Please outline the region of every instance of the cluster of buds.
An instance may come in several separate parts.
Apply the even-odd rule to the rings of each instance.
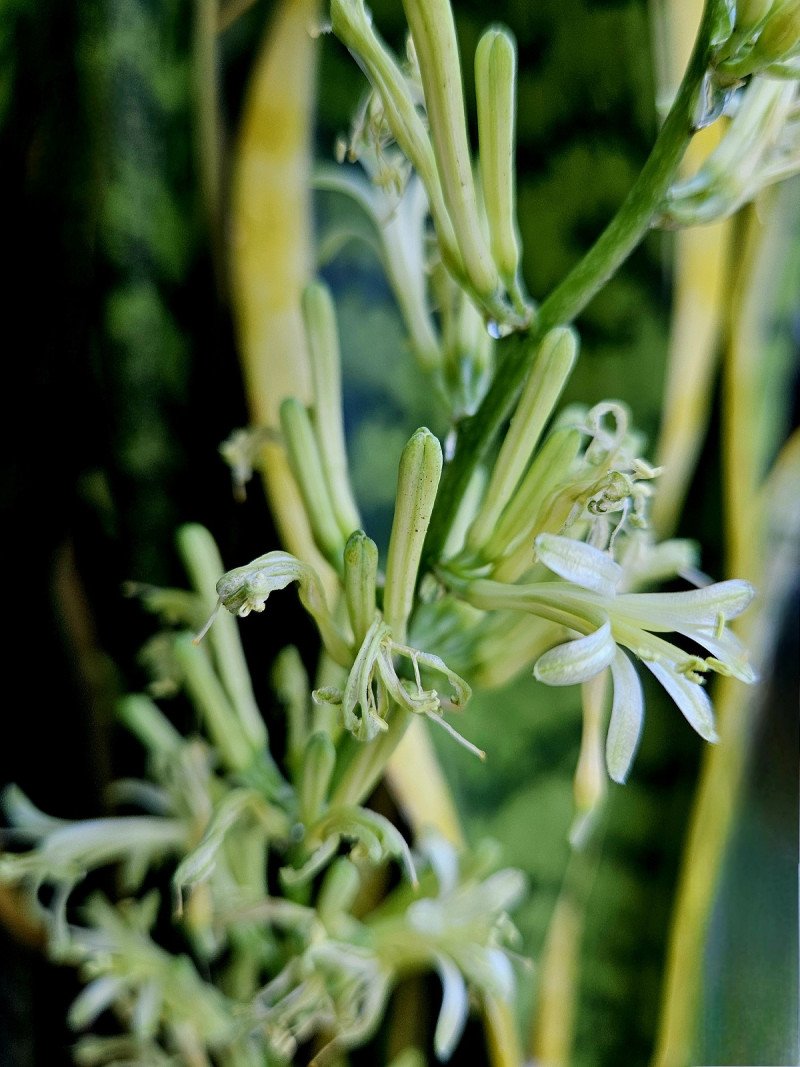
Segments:
[[[325,686],[314,691],[315,702],[340,708],[341,723],[358,741],[370,741],[389,728],[388,718],[394,707],[423,716],[440,726],[482,758],[482,754],[445,722],[442,711],[463,709],[470,696],[470,687],[437,656],[405,644],[406,627],[414,605],[421,553],[441,473],[442,457],[439,441],[424,427],[413,435],[401,456],[395,512],[383,591],[383,613],[377,609],[378,550],[374,542],[358,529],[350,536],[343,552],[343,584],[351,632],[344,634],[333,617],[314,569],[286,552],[273,551],[224,574],[216,583],[217,606],[195,642],[201,641],[222,606],[240,618],[263,610],[270,595],[296,581],[301,602],[315,621],[323,644],[335,662],[349,669],[345,687]],[[420,668],[443,676],[453,688],[451,697],[443,701],[436,689],[423,687]],[[412,678],[398,675],[397,660],[404,660],[411,666]]]
[[[403,3],[409,26],[409,65],[404,69],[377,34],[362,0],[335,0],[331,5],[332,30],[353,53],[367,74],[378,102],[367,107],[368,122],[364,128],[371,132],[373,177],[385,184],[387,145],[390,137],[413,167],[425,190],[443,264],[499,330],[523,327],[529,323],[533,312],[522,294],[514,176],[516,52],[512,37],[505,29],[489,29],[479,44],[475,59],[476,89],[479,125],[480,175],[476,184],[467,131],[460,63],[452,11],[446,0],[422,3],[410,0]],[[403,170],[393,159],[389,171],[396,186],[402,182]]]

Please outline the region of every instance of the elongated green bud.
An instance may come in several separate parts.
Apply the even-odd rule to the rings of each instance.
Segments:
[[[286,761],[294,776],[301,764],[309,730],[309,696],[310,686],[308,676],[297,648],[292,645],[287,645],[276,655],[271,674],[272,686],[276,696],[283,707],[286,719]]]
[[[516,200],[514,171],[516,62],[516,49],[513,37],[506,29],[492,27],[480,39],[475,56],[475,78],[479,139],[480,171],[485,209],[489,226],[491,250],[501,277],[509,290],[515,289],[520,255],[519,237],[516,224]]]
[[[299,792],[300,817],[306,828],[317,821],[321,814],[326,800],[336,760],[336,752],[333,742],[327,733],[319,732],[311,736],[306,746],[303,761]]]
[[[544,428],[565,385],[577,357],[578,341],[575,331],[568,328],[558,328],[549,332],[542,341],[536,354],[522,395],[493,469],[484,502],[467,536],[467,547],[479,551],[492,534],[504,509],[513,495]]]
[[[324,554],[337,569],[341,570],[344,538],[336,518],[327,481],[324,473],[320,452],[308,414],[304,406],[294,398],[287,398],[280,407],[280,421],[290,461],[316,541]]]
[[[324,876],[316,903],[316,909],[322,923],[330,930],[342,916],[348,914],[360,889],[361,880],[358,868],[348,857],[340,857],[331,864]]]
[[[349,480],[342,411],[341,361],[334,304],[328,288],[323,283],[312,283],[303,292],[302,309],[309,345],[314,395],[313,426],[323,470],[326,478],[334,514],[342,535],[346,538],[361,525]]]
[[[344,584],[348,612],[356,646],[360,646],[375,617],[376,607],[376,582],[378,563],[378,550],[376,545],[363,531],[357,530],[350,537],[345,547],[344,558]]]
[[[122,697],[117,706],[117,714],[125,725],[153,755],[174,757],[184,744],[184,739],[154,702],[147,696],[140,694],[133,694]]]
[[[384,615],[396,641],[402,643],[405,639],[407,621],[413,604],[419,564],[442,469],[442,451],[438,439],[426,428],[419,428],[404,449],[400,462],[396,502],[388,554],[384,602]]]
[[[435,157],[446,204],[463,261],[466,277],[477,295],[490,301],[496,296],[499,285],[498,275],[484,238],[477,210],[470,152],[468,143],[460,64],[454,22],[449,0],[402,0],[418,58]]]
[[[253,692],[250,674],[236,626],[232,618],[222,617],[210,635],[216,667],[229,698],[252,745],[256,748],[267,749],[268,735]],[[185,524],[179,528],[176,538],[181,557],[197,591],[211,608],[216,594],[215,585],[224,568],[218,548],[210,532],[201,524]]]
[[[194,645],[191,636],[184,634],[177,636],[174,647],[175,654],[183,669],[186,688],[193,703],[203,717],[209,737],[219,752],[223,765],[229,770],[244,770],[252,764],[258,750],[248,740],[205,650]]]
[[[533,544],[532,532],[535,528],[537,518],[546,497],[558,483],[565,479],[580,450],[581,434],[577,428],[562,428],[551,433],[539,451],[484,547],[484,555],[490,559],[513,552],[524,538],[529,538],[528,557],[532,556]]]

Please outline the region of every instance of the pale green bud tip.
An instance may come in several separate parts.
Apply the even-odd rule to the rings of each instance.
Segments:
[[[326,333],[335,329],[335,315],[332,298],[329,289],[324,283],[316,281],[308,284],[302,294],[302,309],[307,328],[311,331],[318,331]]]
[[[561,578],[608,597],[613,597],[623,574],[622,568],[606,553],[588,544],[565,537],[545,533],[539,535],[534,541],[536,558]]]
[[[351,909],[361,886],[361,877],[357,867],[348,857],[340,857],[331,864],[325,874],[317,902],[317,913],[324,924],[328,925],[334,922]]]
[[[319,816],[325,802],[336,762],[336,751],[332,740],[327,733],[321,731],[314,734],[309,738],[304,753],[300,792],[301,817],[306,825],[313,823]]]
[[[579,339],[575,330],[570,327],[560,327],[551,331],[546,336],[543,343],[543,349],[552,368],[553,386],[560,393],[573,369],[579,351]]]
[[[361,642],[374,619],[376,608],[376,592],[378,561],[378,550],[376,544],[363,531],[357,530],[349,538],[344,549],[344,582],[347,606],[354,637],[357,643]]]
[[[513,284],[519,263],[519,243],[515,218],[514,165],[516,63],[516,50],[513,37],[503,28],[493,27],[486,32],[479,42],[475,57],[475,80],[478,114],[481,174],[486,212],[490,230],[492,252],[499,271],[506,284]]]
[[[369,566],[374,559],[376,567],[378,555],[376,543],[362,530],[356,530],[349,537],[345,547],[344,558],[345,564],[354,567],[363,567],[366,561]]]
[[[753,29],[761,23],[773,6],[773,0],[738,0],[736,7],[736,16],[735,25],[737,30],[745,32]]]

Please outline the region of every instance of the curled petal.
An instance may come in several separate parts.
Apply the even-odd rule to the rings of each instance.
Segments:
[[[587,636],[561,644],[551,649],[539,658],[534,668],[534,675],[538,680],[550,685],[558,686],[585,682],[599,673],[611,663],[617,651],[617,647],[611,634],[610,622],[606,621],[600,628]]]
[[[713,709],[709,697],[702,686],[677,672],[674,665],[644,660],[645,664],[667,691],[692,727],[707,741],[715,743],[718,739],[714,725]]]
[[[536,537],[535,542],[536,557],[557,575],[584,588],[608,597],[614,597],[618,585],[622,577],[623,570],[608,554],[586,543],[565,537],[544,533]]]
[[[606,764],[610,778],[621,784],[626,780],[639,743],[643,723],[644,703],[641,683],[637,672],[627,655],[618,649],[611,665],[613,684],[613,698],[611,716],[606,741]]]

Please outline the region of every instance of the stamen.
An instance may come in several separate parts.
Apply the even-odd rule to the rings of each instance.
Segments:
[[[196,646],[200,644],[201,641],[211,627],[219,612],[223,604],[222,599],[218,598],[217,602],[206,623],[200,631],[192,640],[192,644]]]
[[[476,746],[457,731],[442,717],[431,712],[426,712],[426,717],[446,731],[450,736],[465,748],[477,756],[482,761],[486,761],[486,752]]]

